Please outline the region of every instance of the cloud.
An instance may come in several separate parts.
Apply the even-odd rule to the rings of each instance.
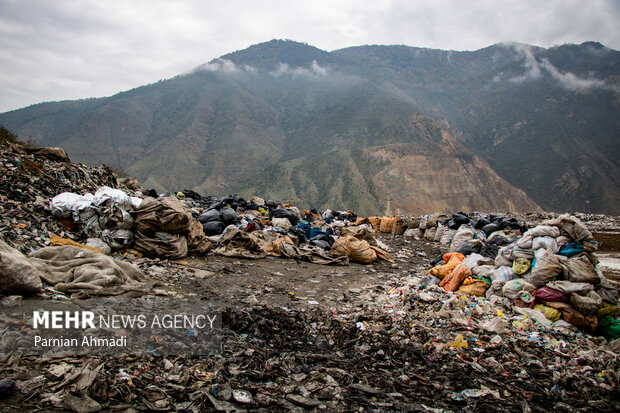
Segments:
[[[613,85],[608,85],[605,81],[594,78],[582,78],[570,72],[562,73],[546,59],[542,59],[541,66],[550,73],[552,77],[558,81],[564,88],[569,90],[588,89],[596,88],[612,90],[616,92],[620,92],[620,87]]]
[[[581,77],[571,72],[562,72],[558,69],[546,58],[542,58],[540,62],[537,59],[532,48],[528,45],[514,44],[506,44],[507,47],[512,47],[517,53],[518,58],[523,60],[523,65],[526,72],[522,75],[516,76],[506,79],[512,83],[523,83],[527,81],[540,79],[545,71],[553,78],[560,83],[561,86],[568,90],[591,89],[597,88],[611,90],[620,92],[620,87],[615,85],[610,85],[603,80],[592,77],[588,78]],[[498,82],[506,80],[501,73],[497,75],[493,78],[493,82]],[[598,50],[591,47],[591,51],[595,53],[602,53]]]
[[[523,75],[514,77],[509,79],[510,82],[517,83],[522,83],[527,80],[535,80],[541,77],[542,73],[541,69],[537,60],[530,46],[521,44],[512,44],[511,46],[522,56],[524,60],[524,64],[525,72]]]
[[[286,75],[295,77],[299,76],[312,77],[317,77],[326,76],[328,73],[328,68],[322,67],[314,60],[309,68],[300,67],[296,67],[292,68],[286,63],[280,63],[277,70],[271,72],[272,76],[278,77]]]
[[[0,0],[0,112],[47,100],[71,99],[108,95],[187,72],[198,65],[233,51],[276,38],[294,39],[327,50],[367,44],[395,44],[452,50],[474,50],[501,42],[516,41],[545,47],[594,40],[616,49],[620,48],[620,33],[617,29],[620,13],[617,1],[549,0],[474,0],[466,2],[458,0],[386,0],[381,2],[366,0],[316,0],[311,2],[230,0],[225,2],[213,0],[52,0]]]
[[[199,66],[194,70],[199,71],[213,71],[231,73],[239,72],[242,70],[236,66],[234,62],[226,59],[218,58],[213,61],[203,64]],[[254,70],[250,66],[244,65],[244,71],[249,71]]]

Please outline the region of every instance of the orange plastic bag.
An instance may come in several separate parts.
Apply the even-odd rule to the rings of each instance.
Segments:
[[[443,262],[446,263],[453,259],[458,259],[458,262],[462,262],[465,258],[463,254],[455,252],[451,252],[453,253],[448,253],[444,254],[443,258]]]
[[[469,267],[461,263],[447,276],[442,280],[439,286],[449,291],[456,291],[464,280],[472,275],[471,270]]]
[[[451,273],[464,259],[463,254],[457,253],[449,253],[444,255],[443,259],[445,264],[436,266],[427,272],[427,274],[431,274],[439,278],[443,279]]]

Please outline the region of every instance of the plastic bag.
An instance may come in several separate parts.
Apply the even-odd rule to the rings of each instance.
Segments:
[[[440,244],[445,246],[450,245],[451,242],[453,238],[456,233],[456,230],[448,229],[449,228],[445,229],[440,241]]]
[[[574,243],[564,244],[566,245],[561,245],[559,250],[558,255],[562,255],[567,257],[570,258],[581,253],[585,251],[584,248],[583,244],[580,242],[572,242]]]
[[[470,239],[461,243],[455,251],[463,254],[464,255],[476,254],[480,253],[485,244],[479,239]]]
[[[529,308],[514,307],[514,311],[518,314],[522,314],[542,325],[546,326],[550,326],[552,323],[542,312]]]
[[[420,220],[419,229],[424,230],[428,229],[427,228],[427,225],[429,221],[430,215],[423,215]]]
[[[464,280],[468,277],[472,275],[470,268],[465,265],[461,263],[456,267],[454,269],[448,276],[444,277],[442,281],[439,285],[445,289],[449,291],[456,291]]]
[[[93,198],[92,203],[96,206],[100,206],[104,204],[108,201],[128,211],[133,208],[131,197],[120,190],[111,188],[106,186],[103,186],[96,191]]]
[[[431,227],[426,229],[424,235],[424,239],[428,241],[433,241],[434,237],[435,237],[436,229],[435,227]]]
[[[288,231],[291,227],[291,225],[290,221],[286,218],[274,218],[271,220],[273,226],[282,228]]]
[[[532,248],[533,250],[537,250],[542,248],[549,249],[555,254],[560,250],[554,238],[546,236],[533,237]]]
[[[496,269],[489,274],[489,278],[492,280],[493,284],[500,282],[507,282],[512,280],[515,278],[515,274],[510,266],[501,266]]]
[[[21,252],[11,247],[0,239],[0,293],[8,295],[25,293],[27,294],[36,293],[42,290],[42,284],[39,272]]]
[[[529,292],[530,293],[537,289],[535,286],[524,280],[520,279],[517,279],[506,282],[502,289],[503,295],[508,298],[513,299],[519,298],[526,302],[530,302],[535,298],[529,296]],[[526,292],[528,294],[521,294],[522,291]]]
[[[568,294],[573,293],[578,293],[582,292],[586,293],[593,290],[594,286],[589,283],[580,283],[563,280],[557,280],[547,284],[546,286],[554,289]]]
[[[590,262],[586,256],[581,256],[568,259],[561,262],[563,278],[569,281],[576,282],[598,283],[599,277],[595,270],[594,266]]]
[[[423,279],[422,284],[423,284],[428,287],[434,285],[439,285],[439,284],[441,281],[441,279],[433,275],[429,274]]]
[[[614,340],[620,338],[620,321],[613,317],[609,316],[605,316],[600,319],[598,324],[597,333],[609,340]]]
[[[464,259],[463,254],[455,253],[447,253],[449,254],[444,254],[443,259],[444,265],[437,265],[426,272],[426,274],[430,274],[443,279],[453,271]]]
[[[504,266],[512,266],[513,261],[512,254],[512,247],[508,246],[508,247],[501,247],[496,258],[495,259],[495,264],[497,267]]]
[[[486,235],[488,237],[494,232],[499,230],[499,228],[496,224],[492,223],[485,225],[482,229],[482,230]]]
[[[512,249],[512,256],[513,260],[518,258],[522,258],[531,261],[535,258],[535,251],[532,249],[521,248],[515,245]]]
[[[560,236],[560,230],[557,226],[543,225],[539,225],[535,227],[528,230],[523,236],[529,235],[534,238],[535,237],[551,237],[555,238]]]
[[[443,234],[447,228],[446,226],[442,224],[438,224],[436,228],[436,231],[433,240],[435,242],[440,242]]]
[[[491,274],[495,269],[494,265],[481,265],[477,266],[472,269],[472,274],[476,276],[483,277],[491,279]]]
[[[468,343],[466,339],[465,341],[463,334],[459,334],[453,341],[446,343],[445,347],[450,348],[454,348],[459,349],[468,348]]]
[[[528,272],[531,266],[531,262],[529,260],[522,258],[517,258],[513,263],[512,268],[513,270],[516,275],[522,275]]]
[[[533,240],[533,236],[528,232],[526,232],[521,239],[517,240],[515,244],[517,247],[525,249],[532,249]]]
[[[474,296],[484,297],[487,289],[490,287],[485,281],[473,280],[475,281],[467,284],[463,283],[457,291],[459,293]]]
[[[487,260],[486,258],[479,254],[472,254],[468,256],[462,261],[463,264],[468,266],[472,270],[479,265],[479,263]]]
[[[603,301],[602,305],[601,306],[597,311],[597,316],[601,317],[609,315],[613,316],[617,316],[620,315],[620,309],[617,304],[611,304]]]
[[[413,238],[418,240],[422,239],[423,235],[423,232],[418,228],[408,228],[402,235],[406,238]]]
[[[335,256],[348,256],[350,260],[366,264],[372,263],[377,260],[377,255],[375,251],[367,241],[358,239],[349,235],[344,237],[340,237],[333,245],[330,251],[330,255]]]
[[[391,232],[392,235],[403,235],[406,229],[404,221],[399,217],[397,217],[397,219],[393,224]]]
[[[590,291],[587,295],[583,296],[575,293],[571,294],[571,304],[581,313],[586,316],[596,314],[598,310],[602,304],[602,299],[595,291]]]
[[[568,214],[563,214],[557,218],[545,222],[545,224],[555,226],[560,229],[560,233],[556,237],[560,235],[567,235],[575,241],[592,240],[593,238],[592,234],[583,224],[580,220]]]
[[[55,216],[59,217],[68,218],[73,216],[73,213],[91,206],[93,198],[92,194],[88,194],[84,196],[68,192],[64,192],[57,195],[50,201],[50,210]]]
[[[537,287],[541,287],[548,283],[558,278],[562,272],[562,266],[551,250],[546,250],[541,254],[537,255],[536,260],[536,264],[527,280],[528,282]]]
[[[392,231],[393,226],[396,221],[400,219],[397,217],[384,216],[381,220],[379,231],[383,233],[391,233]]]
[[[534,307],[534,309],[542,313],[549,321],[553,322],[557,321],[561,318],[561,314],[558,310],[539,304]]]
[[[617,304],[618,302],[619,294],[618,289],[611,284],[605,277],[601,277],[600,283],[595,290],[603,300],[605,302],[613,304]]]
[[[570,302],[570,296],[563,292],[547,286],[539,288],[536,292],[535,297],[537,301],[564,302]]]
[[[218,211],[214,209],[209,209],[197,218],[198,221],[203,224],[214,221],[219,221],[220,219],[219,211]]]
[[[464,242],[468,240],[473,239],[475,235],[475,229],[465,227],[458,230],[454,236],[450,244],[449,250],[454,251]]]

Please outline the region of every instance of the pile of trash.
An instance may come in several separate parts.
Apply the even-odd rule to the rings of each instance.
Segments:
[[[215,254],[231,257],[258,259],[271,255],[323,264],[347,265],[349,260],[367,264],[380,259],[392,261],[392,256],[376,242],[374,231],[366,219],[358,219],[351,211],[343,212],[327,210],[320,214],[315,210],[301,211],[292,205],[273,202],[254,197],[249,201],[237,196],[219,199],[201,196],[193,191],[178,192],[174,196],[142,197],[131,196],[118,189],[102,187],[93,194],[60,193],[50,201],[50,211],[59,220],[69,220],[66,227],[78,230],[86,246],[98,249],[106,253],[129,247],[149,256],[170,259],[183,259],[187,254],[202,255],[212,249]]]
[[[359,218],[351,211],[303,211],[291,205],[255,198],[202,196],[190,190],[160,196],[131,178],[118,179],[107,167],[90,168],[70,163],[59,149],[29,150],[3,145],[0,167],[8,178],[0,184],[2,234],[0,238],[1,306],[9,307],[27,295],[62,301],[126,294],[136,300],[222,298],[222,353],[206,358],[158,351],[116,356],[0,355],[0,410],[129,411],[392,411],[583,410],[612,411],[618,407],[619,367],[618,291],[600,273],[593,236],[579,216],[544,214],[517,216],[466,214]],[[289,279],[308,281],[300,290],[282,288]],[[374,264],[322,268],[308,263],[342,265],[349,263]],[[618,222],[617,217],[602,217],[605,222]],[[311,284],[322,288],[308,293]]]
[[[578,328],[591,334],[597,334],[612,339],[620,338],[620,329],[618,301],[618,291],[598,270],[597,245],[590,231],[575,217],[565,214],[528,229],[526,224],[509,219],[495,217],[479,219],[474,223],[461,214],[455,214],[449,221],[438,224],[433,239],[449,246],[449,252],[434,260],[425,280],[426,285],[437,285],[449,291],[492,299],[493,295],[505,299],[516,307],[515,311],[527,316],[541,326],[565,328]]]
[[[227,411],[250,410],[289,411],[348,411],[365,410],[388,411],[520,410],[543,409],[611,411],[617,405],[618,347],[604,346],[590,337],[568,331],[516,330],[513,324],[523,319],[481,298],[454,294],[436,286],[424,287],[418,279],[395,285],[390,281],[359,292],[330,311],[313,311],[258,305],[227,308],[224,312],[223,354],[205,358],[151,353],[113,357],[57,357],[39,358],[15,355],[2,361],[0,372],[1,377],[11,376],[12,398],[21,398],[20,406],[44,409],[58,408],[73,411],[121,410],[128,409],[163,411]]]
[[[48,201],[61,191],[94,191],[103,186],[117,187],[118,183],[116,177],[110,169],[104,166],[96,167],[89,167],[70,162],[66,152],[59,148],[30,148],[21,144],[0,142],[0,211],[0,232],[5,242],[25,253],[48,245],[51,234],[64,235],[64,229],[48,212]]]

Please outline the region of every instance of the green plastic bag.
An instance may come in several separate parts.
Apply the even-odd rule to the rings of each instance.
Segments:
[[[600,318],[597,330],[597,333],[601,335],[607,339],[615,339],[620,338],[620,321],[615,318],[611,316],[605,316]]]

